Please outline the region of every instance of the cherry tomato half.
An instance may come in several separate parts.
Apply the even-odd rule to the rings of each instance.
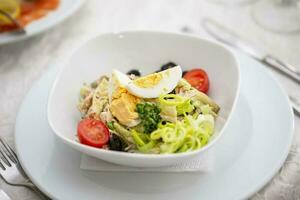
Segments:
[[[204,93],[207,93],[209,88],[209,79],[207,74],[204,70],[197,68],[198,69],[193,69],[189,71],[186,73],[185,74],[183,78],[187,80],[193,87],[200,91]]]
[[[86,145],[100,148],[104,145],[108,143],[110,135],[109,130],[106,125],[102,122],[98,120],[86,118],[86,119],[81,120],[78,124],[77,128],[77,132],[79,139],[82,144],[86,144]]]

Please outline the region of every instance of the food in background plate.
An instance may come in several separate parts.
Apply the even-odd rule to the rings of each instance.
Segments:
[[[13,31],[19,29],[20,27],[24,28],[25,26],[33,21],[45,16],[46,15],[51,11],[55,10],[59,5],[60,1],[61,0],[0,0],[0,33],[3,32]],[[10,20],[13,19],[15,20]]]
[[[138,70],[131,70],[126,74],[114,69],[109,77],[104,75],[97,80],[90,84],[84,84],[80,91],[80,102],[78,107],[82,114],[82,120],[78,123],[77,134],[80,142],[86,145],[105,149],[137,153],[149,153],[156,154],[188,152],[201,148],[207,144],[214,133],[214,123],[220,108],[217,104],[204,93],[208,91],[208,77],[204,70],[200,69],[194,69],[187,72],[183,75],[181,67],[171,62],[162,66],[160,70],[156,72],[142,77]]]

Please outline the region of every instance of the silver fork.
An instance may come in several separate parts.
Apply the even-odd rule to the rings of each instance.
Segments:
[[[38,195],[43,199],[45,199],[49,200],[50,198],[48,197],[42,192],[32,183],[23,170],[19,162],[16,154],[8,144],[1,138],[0,139],[0,175],[7,184],[14,186],[19,186],[28,188],[35,192]]]

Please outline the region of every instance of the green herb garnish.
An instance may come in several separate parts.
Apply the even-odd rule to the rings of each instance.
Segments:
[[[137,104],[136,109],[138,113],[140,118],[141,118],[145,133],[150,133],[158,128],[157,127],[157,126],[161,119],[161,117],[159,114],[161,111],[159,107],[154,103],[151,103],[147,102],[145,103],[141,103]]]

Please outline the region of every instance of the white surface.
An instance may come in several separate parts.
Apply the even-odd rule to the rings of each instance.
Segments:
[[[4,33],[0,34],[0,45],[15,42],[26,39],[35,35],[43,32],[47,30],[60,23],[77,11],[84,2],[86,0],[61,0],[60,3],[59,7],[54,11],[48,12],[50,13],[46,16],[40,19],[34,21],[25,27],[26,33],[27,34],[18,34]]]
[[[241,63],[241,92],[238,99],[236,111],[232,116],[232,122],[228,124],[224,132],[224,136],[220,138],[218,144],[212,147],[215,159],[215,167],[212,172],[195,174],[181,173],[135,173],[134,177],[130,172],[111,173],[107,172],[88,172],[79,168],[81,155],[78,151],[73,150],[64,144],[54,136],[46,120],[46,106],[47,96],[51,83],[55,76],[55,72],[53,69],[42,78],[29,93],[24,102],[17,119],[15,130],[15,142],[20,161],[24,169],[33,181],[43,190],[56,199],[71,200],[82,199],[97,200],[101,195],[101,199],[152,199],[206,199],[221,200],[243,199],[254,193],[271,179],[283,163],[288,153],[293,137],[293,115],[287,97],[279,86],[258,63],[240,54],[239,59]],[[35,118],[27,118],[28,114]],[[33,137],[36,142],[31,144]],[[271,100],[275,104],[268,104]],[[265,115],[260,115],[261,111]]]
[[[143,0],[129,0],[125,1],[113,0],[89,0],[73,17],[49,31],[28,40],[13,44],[0,47],[0,135],[13,145],[13,138],[15,119],[18,108],[28,90],[40,75],[55,62],[61,62],[84,41],[99,33],[114,31],[135,30],[155,30],[178,31],[185,25],[189,25],[202,36],[207,36],[199,24],[203,17],[210,17],[220,22],[225,26],[232,28],[245,39],[261,47],[268,52],[294,65],[300,70],[300,34],[287,35],[275,34],[265,30],[255,24],[251,16],[252,5],[241,7],[230,7],[216,4],[208,0],[167,0],[163,1]],[[300,118],[296,117],[295,135],[292,148],[286,162],[279,172],[265,188],[255,195],[252,199],[258,200],[265,199],[269,200],[300,199],[300,134]],[[13,199],[32,200],[39,199],[30,191],[23,188],[10,187],[0,180],[0,185]],[[299,85],[275,72],[276,77],[282,84],[288,93],[300,99]]]
[[[195,37],[176,34],[153,32],[128,32],[126,33],[101,35],[89,41],[76,51],[57,76],[49,95],[48,108],[48,118],[50,126],[56,134],[62,141],[81,152],[100,159],[117,164],[138,167],[158,167],[171,165],[181,163],[196,156],[200,159],[200,155],[206,154],[207,150],[213,146],[221,136],[224,129],[230,120],[232,112],[235,106],[240,84],[239,69],[237,61],[231,51],[220,45],[210,41]],[[78,102],[79,91],[84,82],[91,82],[102,75],[110,75],[113,68],[121,70],[125,73],[130,70],[138,68],[144,74],[154,73],[158,67],[170,60],[182,66],[183,70],[187,70],[191,69],[195,66],[200,65],[208,74],[212,83],[210,89],[209,95],[221,108],[215,123],[215,132],[209,143],[204,147],[195,151],[176,154],[163,154],[157,155],[129,153],[114,151],[109,151],[84,145],[75,140],[77,131],[76,128],[78,123],[81,119],[80,113],[77,108]],[[218,59],[214,59],[217,54]]]
[[[3,200],[11,200],[11,199],[4,191],[0,189],[0,199]]]
[[[203,157],[204,156],[200,157],[201,158],[196,157],[193,159],[183,163],[180,163],[176,165],[164,167],[144,168],[140,168],[130,167],[112,164],[96,158],[83,154],[82,155],[81,157],[80,168],[84,170],[94,171],[109,172],[176,172],[180,173],[187,172],[208,172],[213,171],[214,167],[214,157],[212,153],[208,154],[207,154]]]

